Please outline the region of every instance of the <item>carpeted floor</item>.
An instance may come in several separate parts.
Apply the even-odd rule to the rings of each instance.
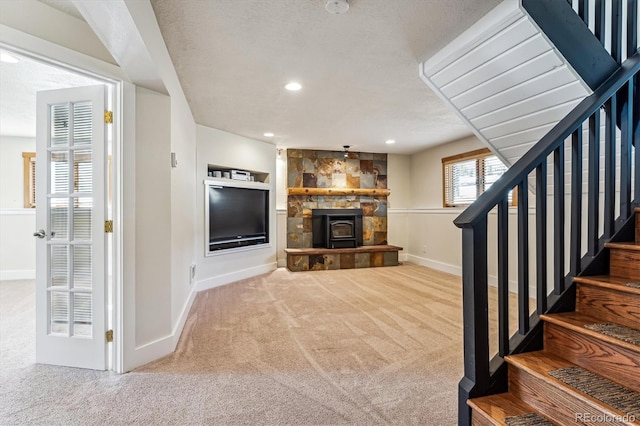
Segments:
[[[279,269],[269,274],[203,292],[197,296],[175,353],[125,375],[34,364],[33,343],[22,346],[24,337],[9,332],[18,320],[32,327],[35,314],[14,310],[24,318],[7,320],[8,286],[0,286],[0,311],[2,362],[0,369],[0,423],[15,425],[33,424],[60,425],[192,425],[201,424],[250,425],[391,424],[456,425],[457,384],[462,374],[462,343],[460,277],[405,263],[397,267],[299,273]]]

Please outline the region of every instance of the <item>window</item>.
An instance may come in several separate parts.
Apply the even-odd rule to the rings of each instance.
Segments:
[[[75,152],[74,157],[73,172],[74,184],[73,193],[92,193],[92,165],[90,152]],[[22,152],[24,176],[23,184],[24,192],[24,208],[35,208],[36,157],[34,152]],[[66,153],[56,153],[51,155],[51,172],[53,179],[52,185],[53,192],[60,193],[67,191],[68,183],[68,175],[65,170],[68,167]],[[74,198],[75,207],[82,207],[86,204],[91,205],[91,201],[83,197]],[[110,171],[110,156],[108,159],[108,166]]]
[[[23,182],[24,194],[23,198],[24,200],[24,208],[35,208],[35,169],[36,165],[35,160],[35,152],[22,152],[23,162],[23,171],[24,177]]]
[[[448,157],[442,159],[444,192],[443,201],[444,207],[452,207],[463,206],[471,204],[499,178],[508,168],[487,148]],[[509,199],[511,205],[515,200],[510,192]]]

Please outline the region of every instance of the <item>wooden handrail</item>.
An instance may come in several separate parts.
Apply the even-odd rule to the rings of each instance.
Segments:
[[[287,194],[293,196],[307,195],[322,196],[347,196],[351,195],[360,196],[383,196],[385,197],[390,195],[390,190],[378,188],[373,189],[353,188],[317,188],[297,187],[295,188],[288,188]]]

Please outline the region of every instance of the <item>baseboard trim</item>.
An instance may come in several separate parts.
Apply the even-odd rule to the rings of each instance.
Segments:
[[[164,337],[142,345],[137,347],[132,351],[128,353],[128,355],[125,366],[125,372],[127,372],[165,356],[173,352],[175,348],[173,344],[173,335],[169,335]]]
[[[0,280],[31,280],[35,279],[35,270],[2,270],[0,273]]]
[[[173,347],[172,352],[175,351],[182,332],[186,323],[187,318],[195,298],[197,292],[195,284],[192,287],[187,300],[183,307],[178,320],[175,325],[172,332],[173,340]]]
[[[228,273],[208,278],[207,279],[198,281],[195,286],[196,291],[199,292],[231,283],[237,281],[274,271],[278,266],[278,262],[274,262],[265,264]]]
[[[459,266],[446,263],[438,261],[431,259],[425,258],[410,254],[406,254],[406,261],[411,262],[416,264],[452,274],[460,276],[462,275],[462,268]]]
[[[193,286],[180,314],[179,318],[174,326],[171,334],[169,335],[137,347],[131,352],[126,355],[125,372],[130,371],[136,368],[170,354],[174,352],[177,346],[179,339],[184,328],[185,324],[196,294],[195,286]]]
[[[407,254],[405,260],[412,263],[438,270],[443,272],[450,273],[455,275],[462,276],[462,270],[461,266],[453,265],[438,261],[409,254]],[[509,292],[514,293],[518,293],[518,283],[514,280],[509,280],[508,284]],[[497,276],[493,275],[488,275],[487,280],[488,285],[492,287],[497,287]],[[536,291],[535,283],[529,286],[529,297],[535,297]]]

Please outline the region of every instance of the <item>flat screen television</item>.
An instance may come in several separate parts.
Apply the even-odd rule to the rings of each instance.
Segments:
[[[206,186],[207,199],[208,249],[210,253],[220,250],[264,244],[269,243],[269,190],[220,185],[209,182]]]

